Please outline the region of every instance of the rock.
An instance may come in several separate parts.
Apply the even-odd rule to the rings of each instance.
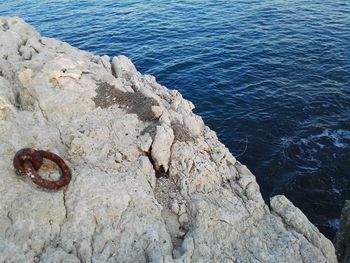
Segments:
[[[350,262],[350,200],[347,200],[341,214],[340,227],[335,237],[334,242],[335,247],[338,260],[341,263],[345,263]]]
[[[152,189],[154,189],[156,185],[156,179],[155,172],[151,163],[149,159],[145,156],[142,156],[139,158],[140,168],[143,171],[146,178]]]
[[[179,214],[179,205],[177,200],[175,199],[172,203],[170,208],[173,213],[178,214]]]
[[[253,174],[233,157],[225,146],[219,142],[215,133],[205,126],[201,118],[192,113],[194,105],[183,99],[179,92],[170,90],[158,84],[154,77],[140,74],[130,60],[124,56],[113,57],[111,66],[107,56],[99,57],[72,47],[66,43],[40,36],[34,29],[19,18],[0,17],[0,192],[0,258],[6,262],[233,262],[336,262],[334,247],[285,197],[279,196],[271,199],[271,210],[264,202]],[[64,190],[56,192],[46,191],[17,176],[12,166],[12,159],[16,151],[25,147],[54,151],[62,157],[72,169],[72,180]]]
[[[8,89],[5,88],[8,87],[8,83],[5,82],[7,81],[0,77],[0,121],[4,119],[9,111],[10,111],[12,105],[10,104],[11,95]]]
[[[302,247],[301,252],[304,256],[304,259],[308,262],[313,260],[317,262],[321,262],[323,257],[327,257],[327,262],[336,262],[336,258],[335,258],[333,253],[328,256],[329,251],[334,251],[334,248],[332,242],[324,237],[318,230],[315,226],[311,224],[303,213],[297,208],[284,196],[276,196],[271,199],[271,207],[272,211],[276,212],[281,218],[284,224],[291,227],[295,231],[303,235],[307,240],[309,242],[320,250],[321,254],[312,254],[306,247]]]
[[[152,138],[149,133],[147,133],[143,135],[140,138],[140,149],[145,152],[148,152],[151,146],[153,141],[152,142]]]
[[[184,203],[180,204],[179,209],[179,210],[178,214],[181,215],[185,213],[186,211],[186,206]]]
[[[111,72],[111,69],[112,67],[110,63],[110,57],[106,55],[103,55],[100,59],[101,62],[105,69],[109,72]]]
[[[179,216],[179,222],[181,226],[182,224],[182,226],[188,223],[189,222],[189,218],[187,214],[188,213],[184,213]]]
[[[163,108],[159,106],[152,106],[152,110],[154,114],[155,118],[159,118],[161,116],[163,112]]]
[[[155,169],[158,171],[161,171],[161,168],[164,172],[168,171],[171,152],[171,147],[174,140],[174,135],[173,131],[170,127],[166,126],[157,126],[156,130],[156,134],[152,145],[151,155],[155,165]]]
[[[123,78],[127,80],[131,80],[136,77],[139,77],[140,75],[133,64],[130,59],[129,60],[126,56],[120,55],[115,57],[112,60],[112,70],[114,74],[117,78]]]

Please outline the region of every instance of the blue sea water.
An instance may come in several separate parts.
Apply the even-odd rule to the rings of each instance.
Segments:
[[[73,1],[63,0],[17,0],[0,3],[0,15],[19,16],[37,28],[43,35],[57,38],[77,47],[101,55],[106,54],[110,56],[124,54],[131,58],[141,72],[155,75],[160,83],[170,88],[177,89],[196,105],[196,113],[202,116],[207,124],[218,133],[220,139],[240,161],[248,165],[256,176],[265,199],[278,194],[284,194],[309,217],[312,222],[328,237],[332,237],[339,224],[340,212],[345,200],[350,198],[350,0],[233,0],[229,1],[217,0],[168,1],[162,0],[139,1],[133,0],[116,1],[110,0]]]

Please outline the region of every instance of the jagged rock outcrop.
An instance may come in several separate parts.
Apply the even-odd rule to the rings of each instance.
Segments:
[[[334,247],[307,219],[304,215],[283,196],[276,196],[271,201],[271,209],[264,203],[254,176],[244,165],[240,164],[218,140],[214,132],[205,126],[201,118],[192,113],[193,103],[184,100],[179,92],[165,88],[157,83],[154,77],[140,74],[130,60],[123,56],[114,57],[111,65],[107,56],[100,57],[74,48],[65,43],[41,36],[30,26],[17,18],[1,17],[0,22],[0,196],[0,258],[6,262],[205,262],[336,262]],[[12,159],[17,150],[25,147],[49,150],[63,157],[72,169],[72,180],[65,190],[54,192],[43,190],[17,176],[12,166]],[[48,164],[41,171],[42,176],[58,177],[55,167]]]
[[[334,244],[336,249],[336,253],[339,261],[341,263],[345,263],[350,262],[350,200],[347,200],[341,214],[340,227],[338,231],[334,240]]]

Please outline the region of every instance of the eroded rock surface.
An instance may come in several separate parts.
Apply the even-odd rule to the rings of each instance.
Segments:
[[[0,195],[0,258],[5,262],[232,262],[337,262],[333,245],[283,196],[273,197],[270,208],[264,203],[254,176],[244,165],[240,164],[218,140],[215,133],[205,126],[201,118],[192,113],[193,104],[183,99],[179,92],[165,88],[157,83],[154,77],[140,74],[128,58],[119,56],[112,59],[112,65],[108,56],[96,56],[72,47],[66,43],[40,36],[32,27],[17,18],[1,17],[0,22]],[[16,151],[25,147],[49,150],[63,157],[72,169],[72,181],[64,191],[50,192],[34,186],[16,175],[12,165],[12,159]]]

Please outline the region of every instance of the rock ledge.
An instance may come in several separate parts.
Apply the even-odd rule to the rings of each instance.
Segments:
[[[0,257],[5,262],[217,262],[336,262],[334,247],[307,219],[296,207],[283,196],[276,196],[271,201],[271,209],[264,203],[254,176],[244,165],[240,164],[218,140],[214,132],[205,126],[201,118],[192,113],[193,104],[183,99],[179,92],[165,88],[157,83],[154,77],[140,74],[126,56],[113,57],[111,64],[108,56],[96,56],[72,47],[66,43],[40,36],[38,32],[19,18],[0,17],[0,173],[1,177],[0,192]],[[49,192],[34,186],[16,175],[12,166],[12,159],[16,151],[26,147],[53,151],[60,155],[71,167],[73,176],[70,185],[63,191]],[[59,176],[53,166],[47,163],[41,174],[50,178]]]

